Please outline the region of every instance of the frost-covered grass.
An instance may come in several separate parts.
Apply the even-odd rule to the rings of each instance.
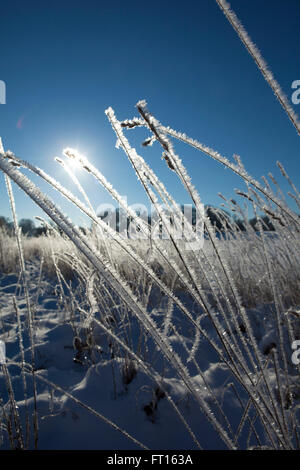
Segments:
[[[230,7],[230,4],[225,0],[216,0],[217,3],[229,22],[236,32],[247,50],[255,62],[263,76],[271,88],[274,94],[292,122],[298,133],[300,136],[300,123],[297,115],[283,91],[280,85],[274,76],[258,48],[254,43],[250,37],[239,19],[235,13]]]
[[[229,232],[216,242],[222,251],[224,262],[231,268],[232,276],[243,305],[247,307],[256,307],[273,301],[273,293],[269,282],[267,266],[262,262],[263,242],[260,234],[250,227],[248,232]],[[67,281],[73,280],[77,275],[77,268],[72,265],[76,252],[76,257],[84,260],[79,250],[77,250],[69,239],[58,234],[50,234],[37,238],[29,238],[22,235],[22,242],[25,262],[34,261],[40,265],[40,269],[44,275],[53,280],[57,277],[57,267]],[[290,241],[288,230],[283,229],[278,232],[264,232],[266,243],[274,269],[274,282],[279,287],[284,307],[288,308],[300,304],[299,282],[300,278],[300,268],[297,257],[292,255],[300,250],[299,243],[296,236]],[[186,291],[184,285],[176,275],[166,260],[160,257],[160,253],[150,241],[144,240],[134,240],[127,239],[126,243],[129,247],[139,254],[140,258],[147,260],[152,269],[166,285],[178,292]],[[114,240],[108,239],[105,244],[94,237],[92,232],[86,234],[92,244],[98,244],[98,249],[104,253],[108,245],[110,257],[114,265],[127,281],[137,286],[142,278],[143,268],[139,267],[119,246]],[[3,274],[16,273],[19,269],[19,257],[16,239],[3,231],[0,237],[0,269]],[[185,267],[170,240],[156,240],[157,246],[167,254],[167,259],[173,259],[182,271]],[[204,245],[207,261],[212,265],[216,264],[216,255],[212,244],[209,240],[205,240]],[[198,281],[204,291],[210,291],[210,286],[203,272],[198,272]],[[189,261],[197,272],[197,262],[192,254]],[[223,273],[217,273],[221,278]],[[181,243],[183,249],[185,244]]]
[[[167,136],[167,131],[149,113],[142,101],[138,106],[142,118],[120,123],[110,108],[107,113],[118,140],[118,146],[123,148],[169,235],[169,240],[160,240],[155,237],[142,240],[126,240],[97,217],[87,195],[76,179],[72,178],[82,194],[84,203],[42,171],[19,159],[9,152],[2,154],[0,165],[5,174],[15,227],[15,240],[3,232],[0,239],[2,273],[20,272],[18,276],[2,274],[2,293],[1,336],[6,343],[8,355],[7,364],[2,366],[7,392],[3,393],[2,414],[3,443],[5,447],[76,448],[80,439],[82,448],[234,448],[266,447],[275,448],[298,448],[299,368],[291,361],[293,340],[299,339],[299,218],[267,184],[260,192],[260,184],[248,176],[238,157],[234,164],[221,157],[221,163],[233,166],[247,184],[247,192],[237,191],[241,199],[249,204],[259,219],[255,230],[249,225],[244,208],[234,200],[225,200],[225,206],[242,217],[247,230],[242,233],[233,218],[220,238],[202,210],[200,198]],[[130,145],[123,128],[146,125],[156,140],[163,146],[165,159],[171,170],[176,172],[204,220],[205,238],[203,246],[194,242],[191,249],[186,249],[193,230],[189,224],[182,240],[176,237],[176,218],[182,222],[182,214],[164,185]],[[19,230],[11,180],[15,181],[55,222],[59,230],[49,226],[47,235],[36,239],[23,238]],[[19,170],[19,166],[26,167],[46,180],[93,220],[92,230],[83,233]],[[102,174],[77,152],[67,149],[64,153],[69,158],[74,159],[106,188],[144,234],[149,236],[147,224],[132,211]],[[114,429],[108,440],[100,442],[93,437],[97,429],[102,433],[103,426]],[[260,214],[269,214],[277,231],[265,232]],[[172,205],[174,225],[168,224],[160,203]],[[57,428],[64,430],[62,443],[58,441]],[[191,144],[185,135],[178,134],[179,138]]]
[[[4,173],[15,229],[15,240],[2,233],[0,237],[1,297],[0,337],[6,344],[7,358],[0,375],[2,444],[6,448],[66,448],[245,449],[254,448],[299,449],[299,421],[300,399],[299,365],[292,358],[295,341],[300,339],[299,317],[300,296],[299,291],[300,217],[290,207],[272,175],[261,183],[249,175],[237,155],[232,162],[214,150],[187,136],[162,125],[148,110],[143,100],[136,105],[140,117],[119,122],[111,108],[105,111],[117,138],[116,147],[124,152],[157,213],[168,240],[159,240],[141,217],[137,215],[100,171],[74,149],[64,149],[65,160],[55,159],[67,172],[81,195],[81,200],[43,171],[0,147],[0,169]],[[241,232],[236,219],[227,220],[226,230],[220,238],[204,212],[200,197],[173,145],[175,139],[192,146],[240,176],[245,188],[236,191],[237,200],[223,198],[225,207],[242,218],[247,231]],[[180,207],[161,180],[131,145],[125,132],[136,127],[144,127],[150,133],[143,145],[161,146],[163,160],[183,185],[203,224],[205,241],[196,240],[193,226],[183,218]],[[68,165],[69,160],[74,161],[103,187],[122,208],[143,240],[126,240],[98,217],[86,193]],[[12,182],[18,185],[45,213],[55,224],[51,227],[43,221],[48,228],[47,236],[37,239],[24,239],[18,226]],[[90,219],[92,229],[84,233],[26,176],[29,171],[39,176]],[[281,93],[254,45],[225,2],[219,3],[280,99]],[[278,167],[291,186],[291,199],[300,207],[300,194],[279,162]],[[263,218],[268,215],[276,231],[266,233]],[[247,218],[250,208],[258,219],[254,231]],[[289,107],[284,107],[297,128],[297,122]],[[185,230],[181,239],[176,236],[184,221]],[[172,225],[162,207],[172,212]]]

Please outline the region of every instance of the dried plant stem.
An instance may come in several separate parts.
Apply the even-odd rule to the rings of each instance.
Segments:
[[[235,13],[230,7],[230,6],[226,0],[215,0],[220,8],[237,34],[256,64],[258,68],[269,85],[286,113],[300,136],[300,123],[297,115],[291,106],[288,99],[282,90],[279,84],[275,79],[273,74],[270,70],[265,60],[258,49],[249,36],[247,32]]]
[[[147,312],[132,293],[125,282],[120,280],[119,276],[109,264],[100,260],[99,255],[95,256],[92,247],[88,246],[87,242],[70,220],[66,218],[45,194],[44,194],[26,177],[4,160],[0,158],[0,168],[10,177],[32,198],[64,232],[87,258],[112,287],[117,291],[124,302],[133,312],[144,327],[151,335],[167,359],[182,379],[188,389],[194,397],[210,423],[229,448],[234,448],[232,442],[227,433],[211,411],[207,404],[197,392],[186,369],[182,363],[179,357],[173,350],[166,337],[162,337],[153,321],[149,316]]]
[[[19,253],[21,272],[25,294],[27,309],[27,318],[30,341],[31,356],[32,366],[32,374],[34,394],[34,412],[33,416],[34,426],[34,433],[35,449],[37,449],[38,441],[38,423],[37,400],[37,395],[35,375],[35,361],[34,342],[33,319],[30,299],[29,295],[27,279],[21,235],[21,231],[18,225],[16,209],[14,197],[11,183],[10,179],[6,173],[5,176],[5,180],[9,197],[13,218]]]

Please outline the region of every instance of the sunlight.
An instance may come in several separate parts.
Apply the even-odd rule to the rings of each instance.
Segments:
[[[81,168],[88,162],[87,158],[83,155],[76,149],[67,147],[63,151],[63,155],[67,157],[72,160],[71,166],[73,171],[74,171]]]

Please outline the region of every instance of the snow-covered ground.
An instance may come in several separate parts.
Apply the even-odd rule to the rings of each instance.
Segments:
[[[195,449],[197,446],[164,394],[139,366],[135,365],[129,380],[124,380],[125,358],[120,354],[112,355],[102,331],[94,325],[94,349],[83,349],[80,354],[74,347],[74,336],[80,334],[66,313],[58,295],[58,290],[55,281],[43,278],[39,281],[38,265],[28,264],[30,298],[34,307],[35,364],[37,384],[38,449],[138,449],[140,445],[118,430],[114,429],[97,414],[101,414],[146,447],[152,449]],[[17,407],[22,423],[22,431],[25,439],[25,422],[27,405],[29,410],[31,428],[30,435],[30,448],[33,448],[33,392],[31,375],[27,373],[27,388],[28,400],[26,405],[20,367],[12,364],[21,361],[16,312],[12,301],[15,295],[21,317],[23,328],[22,334],[25,352],[25,362],[31,363],[30,345],[26,323],[27,310],[24,293],[19,291],[19,280],[15,274],[0,276],[0,339],[6,344],[7,365],[12,381]],[[206,382],[205,386],[197,368],[191,365],[192,379],[202,397],[220,419],[229,435],[234,436],[239,425],[243,412],[240,402],[247,403],[242,391],[225,364],[220,361],[217,355],[208,344],[200,339],[199,347],[195,358]],[[165,388],[183,415],[202,447],[206,449],[225,449],[226,446],[203,414],[199,411],[199,407],[182,382],[164,362],[150,345],[145,354],[149,362],[164,377],[163,382]],[[265,355],[276,340],[274,317],[270,305],[246,311],[261,350]],[[188,325],[178,321],[176,327],[180,334],[170,335],[170,343],[187,364],[187,355],[183,344],[190,346],[193,339]],[[10,447],[3,410],[10,415],[4,374],[0,374],[0,396],[3,406],[0,410],[2,421],[2,449]],[[300,404],[300,384],[291,376],[296,407],[295,411],[299,416]],[[239,446],[246,447],[250,427],[245,425],[239,440]],[[200,325],[206,328],[212,336],[216,335],[204,314]],[[264,437],[265,431],[257,424],[256,431]],[[276,393],[276,376],[270,378]],[[248,444],[253,446],[257,442],[252,435]],[[133,337],[139,333],[132,322]],[[209,386],[213,390],[217,403],[208,391]],[[43,378],[60,387],[59,391]],[[222,412],[226,415],[228,422],[222,418]]]

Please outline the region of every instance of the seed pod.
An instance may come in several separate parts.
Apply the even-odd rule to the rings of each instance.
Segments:
[[[175,168],[170,159],[168,155],[164,153],[162,155],[163,160],[164,158],[169,168],[173,171],[175,171]]]

